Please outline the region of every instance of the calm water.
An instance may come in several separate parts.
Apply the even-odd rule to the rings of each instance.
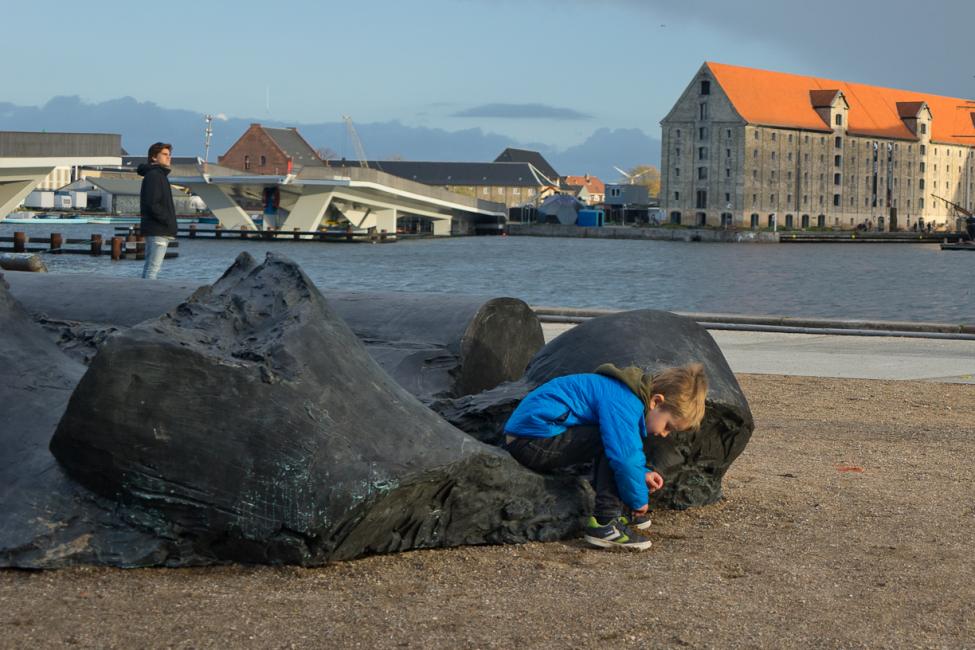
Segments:
[[[179,258],[165,262],[160,278],[210,282],[217,279],[240,251],[246,250],[259,259],[269,250],[292,257],[322,289],[386,291],[445,292],[518,297],[532,304],[626,309],[647,307],[682,311],[952,322],[975,322],[975,253],[942,251],[935,245],[872,245],[816,244],[792,245],[730,244],[511,237],[466,237],[440,240],[403,241],[389,245],[188,240],[180,239]],[[142,262],[70,256],[43,255],[51,272],[107,274],[134,277],[141,274]],[[60,231],[65,237],[85,237],[93,233],[114,234],[111,226],[31,226],[0,224],[0,234],[8,236],[16,229],[37,237]]]

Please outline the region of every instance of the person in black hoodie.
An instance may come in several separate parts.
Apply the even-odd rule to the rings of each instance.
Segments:
[[[170,172],[172,144],[157,142],[150,146],[148,152],[148,162],[139,165],[136,172],[143,177],[140,195],[141,233],[146,238],[145,257],[145,264],[142,277],[146,279],[155,279],[159,273],[169,242],[174,241],[177,233],[177,221],[171,187],[167,177]]]

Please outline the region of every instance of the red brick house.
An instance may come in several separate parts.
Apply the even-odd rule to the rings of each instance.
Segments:
[[[218,157],[218,164],[235,169],[257,175],[283,175],[294,172],[308,166],[324,166],[324,162],[319,158],[314,149],[298,132],[295,127],[283,128],[265,127],[258,123],[252,123],[249,127],[224,155]]]

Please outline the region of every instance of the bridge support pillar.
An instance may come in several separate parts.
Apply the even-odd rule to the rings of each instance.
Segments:
[[[291,230],[298,229],[303,232],[313,232],[318,229],[332,199],[332,192],[328,189],[313,189],[306,186],[303,193],[298,197],[290,212],[282,225],[282,230]]]
[[[202,198],[208,208],[218,220],[220,226],[226,229],[257,229],[251,218],[233,199],[223,188],[217,185],[206,183],[193,183],[184,185]]]
[[[45,167],[43,168],[0,168],[0,221],[6,218],[8,214],[19,206],[36,186],[52,171],[55,167]]]
[[[433,219],[432,222],[434,236],[450,236],[451,232],[451,219],[447,218],[440,219]]]
[[[368,214],[360,223],[360,228],[375,228],[377,232],[384,230],[393,234],[396,232],[396,224],[398,212],[395,208],[377,209],[373,208]]]

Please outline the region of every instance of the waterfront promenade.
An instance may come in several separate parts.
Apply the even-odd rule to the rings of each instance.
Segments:
[[[715,330],[710,332],[735,373],[888,380],[912,380],[975,384],[975,341],[877,336],[859,336]],[[565,323],[543,323],[546,343],[574,325]]]

